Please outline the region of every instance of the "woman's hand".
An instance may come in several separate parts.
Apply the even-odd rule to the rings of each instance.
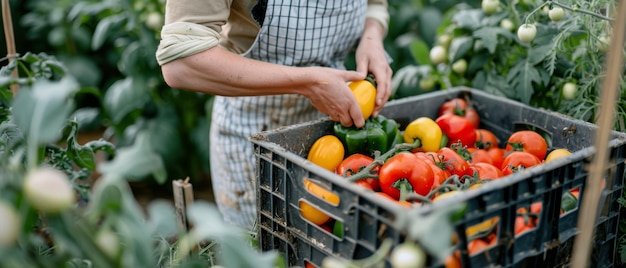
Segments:
[[[387,59],[383,44],[383,40],[385,35],[385,31],[380,23],[372,19],[368,19],[360,42],[356,51],[356,60],[357,72],[364,73],[372,73],[377,83],[377,93],[375,107],[372,116],[377,116],[390,97],[391,91],[391,84],[392,70]]]
[[[300,92],[305,95],[316,109],[325,114],[329,115],[330,119],[338,122],[347,127],[352,126],[361,127],[366,123],[363,117],[359,106],[354,95],[348,86],[348,82],[365,79],[366,73],[351,71],[339,70],[331,68],[319,67],[306,67],[306,72],[310,77],[306,80],[314,82],[308,83],[308,87]]]

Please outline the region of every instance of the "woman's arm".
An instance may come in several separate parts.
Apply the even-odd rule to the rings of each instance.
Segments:
[[[383,43],[386,33],[385,27],[381,24],[379,20],[367,18],[364,31],[356,52],[356,64],[358,72],[367,73],[372,73],[376,79],[377,85],[377,93],[375,109],[372,115],[377,116],[389,98],[391,93],[391,84],[392,70],[387,59],[387,55],[384,49]]]
[[[301,94],[308,98],[319,111],[330,116],[334,120],[341,122],[345,126],[355,125],[359,127],[364,126],[364,121],[355,98],[348,87],[347,82],[366,78],[366,73],[362,72],[348,71],[319,67],[293,67],[274,64],[246,58],[219,47],[215,47],[187,57],[177,59],[161,66],[164,79],[170,87],[224,96],[251,96],[285,94]]]

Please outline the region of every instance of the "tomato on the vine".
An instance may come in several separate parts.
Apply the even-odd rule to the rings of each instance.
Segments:
[[[496,147],[499,147],[499,141],[495,134],[491,131],[487,129],[480,128],[476,128],[475,130],[476,134],[476,138],[475,145],[476,148],[488,149]]]
[[[476,139],[476,135],[474,126],[468,118],[454,114],[450,113],[445,113],[437,118],[435,121],[442,131],[442,133],[448,137],[448,142],[447,146],[450,146],[459,142],[464,146],[470,147],[474,146]]]
[[[558,21],[562,20],[565,15],[565,12],[563,8],[559,7],[552,7],[554,8],[550,9],[548,13],[550,20],[555,21],[555,22]]]
[[[427,195],[430,191],[434,182],[434,177],[432,169],[426,161],[417,157],[413,153],[405,152],[401,152],[391,157],[380,167],[379,174],[379,182],[381,190],[397,200],[401,197],[401,189],[410,190],[421,195]]]
[[[479,179],[483,180],[487,179],[492,180],[501,178],[503,175],[501,169],[489,163],[480,162],[478,163],[474,163],[470,165],[470,168],[476,172]]]
[[[431,152],[426,153],[428,157],[432,157],[436,160],[436,164],[440,166],[451,174],[456,175],[460,177],[469,176],[473,176],[473,171],[470,169],[469,164],[465,158],[464,158],[454,150],[448,147],[443,147],[435,153]]]
[[[521,151],[528,152],[536,156],[539,160],[544,160],[547,153],[548,146],[546,140],[538,133],[534,131],[530,130],[520,130],[515,132],[509,136],[505,150],[508,151]]]
[[[421,247],[410,241],[406,241],[394,247],[390,254],[390,262],[393,267],[422,267],[425,265],[427,258],[427,254]]]
[[[541,160],[534,155],[528,152],[517,151],[513,151],[506,155],[502,163],[501,169],[504,176],[512,174],[520,170],[541,164]]]
[[[468,161],[468,162],[473,163],[487,163],[491,164],[493,163],[492,158],[487,149],[473,148],[467,148],[468,153],[470,153],[471,157]]]
[[[433,155],[428,155],[424,152],[418,152],[414,153],[417,157],[422,159],[426,161],[430,166],[433,172],[434,177],[434,181],[432,187],[433,189],[441,185],[451,175],[449,171],[443,168],[436,164],[436,160],[434,158],[433,160]]]
[[[336,173],[345,177],[353,175],[372,163],[374,162],[374,159],[366,155],[358,153],[356,153],[347,157],[338,165],[336,169]],[[374,177],[370,178],[360,179],[354,182],[360,185],[375,191],[379,191],[380,189],[378,179],[373,178],[378,175],[379,165],[371,169],[370,174]]]
[[[450,113],[464,117],[470,120],[475,128],[479,128],[480,122],[480,118],[476,110],[470,105],[462,98],[453,98],[443,103],[439,108],[438,117],[444,114]]]
[[[492,164],[497,167],[501,167],[502,165],[503,160],[505,156],[506,151],[502,148],[497,147],[493,147],[487,150],[487,151],[492,160]]]
[[[445,62],[447,58],[447,52],[446,48],[440,45],[436,45],[430,50],[430,54],[429,54],[431,62],[436,65]]]
[[[537,31],[536,26],[533,24],[522,24],[518,29],[517,33],[519,40],[525,43],[530,43],[536,37]]]
[[[578,90],[578,85],[572,82],[568,82],[564,84],[562,88],[562,92],[563,98],[567,100],[571,100],[575,98]]]

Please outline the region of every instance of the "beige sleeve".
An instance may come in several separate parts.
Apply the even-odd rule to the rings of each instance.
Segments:
[[[385,30],[385,33],[388,29],[389,21],[389,16],[388,5],[387,0],[368,0],[368,5],[366,17],[377,20],[381,24]]]
[[[192,55],[208,49],[218,45],[221,30],[226,23],[230,14],[230,8],[233,0],[169,0],[166,2],[165,19],[165,24],[161,31],[161,39],[156,54],[157,61],[161,65],[176,59]]]

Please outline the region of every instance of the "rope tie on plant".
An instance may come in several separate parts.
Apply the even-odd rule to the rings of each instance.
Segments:
[[[2,16],[4,28],[6,44],[7,48],[7,54],[6,58],[8,59],[10,64],[17,57],[12,22],[10,7],[8,0],[2,0]],[[19,88],[19,84],[11,84],[10,87],[13,95],[16,95]],[[14,69],[11,74],[13,78],[17,78],[18,74],[17,69]]]

